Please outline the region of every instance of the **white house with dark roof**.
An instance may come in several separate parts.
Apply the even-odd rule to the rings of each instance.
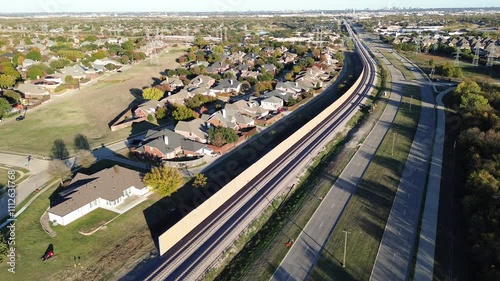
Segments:
[[[75,176],[68,187],[64,191],[60,193],[58,198],[51,203],[51,207],[48,211],[50,221],[64,226],[97,209],[101,208],[121,213],[115,209],[131,196],[143,196],[148,193],[149,189],[143,183],[139,172],[127,169],[119,166],[115,166],[91,175],[87,175],[79,173]]]
[[[284,106],[284,100],[275,96],[271,96],[271,97],[261,101],[261,106],[263,109],[272,110],[277,110]]]

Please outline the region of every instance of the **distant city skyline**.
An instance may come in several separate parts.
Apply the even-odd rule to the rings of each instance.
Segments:
[[[275,11],[298,10],[336,10],[353,9],[362,10],[367,8],[371,9],[390,8],[394,7],[403,8],[446,8],[485,7],[500,6],[500,0],[481,0],[472,2],[463,0],[444,0],[440,1],[430,0],[422,0],[418,1],[410,0],[386,0],[374,1],[364,0],[352,2],[348,1],[343,3],[338,3],[337,1],[313,0],[308,1],[298,0],[272,1],[266,0],[245,1],[241,0],[226,0],[204,1],[200,0],[180,1],[163,1],[145,0],[139,1],[95,0],[80,1],[76,0],[20,0],[16,1],[7,1],[2,4],[2,8],[0,12],[7,13],[30,13],[91,12],[199,12],[236,11],[240,12],[245,11]]]

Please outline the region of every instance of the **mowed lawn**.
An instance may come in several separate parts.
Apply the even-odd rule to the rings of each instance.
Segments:
[[[85,276],[87,280],[94,280],[109,279],[119,269],[137,252],[149,251],[154,249],[154,244],[150,237],[143,211],[154,202],[151,198],[121,216],[109,211],[98,209],[77,220],[66,226],[56,226],[51,228],[58,234],[53,238],[45,233],[40,224],[40,218],[49,205],[49,196],[55,191],[55,187],[51,187],[37,198],[28,209],[18,217],[15,230],[16,244],[16,271],[15,275],[7,271],[9,267],[5,262],[0,264],[0,280],[82,280],[81,276]],[[116,218],[104,230],[100,230],[89,236],[81,235],[79,231],[89,231],[93,229],[112,218]],[[46,261],[41,261],[41,257],[52,243],[54,253],[54,257]]]
[[[159,59],[161,65],[150,65],[149,60],[133,66],[122,73],[114,73],[98,82],[79,91],[71,92],[59,97],[53,96],[50,101],[32,110],[28,110],[25,120],[18,122],[9,120],[0,126],[0,151],[9,151],[46,156],[47,157],[55,139],[63,139],[70,153],[73,153],[73,140],[78,133],[87,136],[92,147],[128,137],[132,131],[131,127],[112,133],[108,124],[125,110],[135,99],[131,93],[131,89],[140,89],[153,83],[152,77],[161,77],[160,73],[168,68],[175,68],[179,65],[174,61],[181,53],[172,51],[161,55]]]

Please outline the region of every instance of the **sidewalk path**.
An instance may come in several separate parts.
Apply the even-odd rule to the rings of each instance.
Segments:
[[[436,235],[438,216],[441,178],[445,137],[445,115],[444,106],[442,99],[446,94],[454,90],[453,88],[440,93],[436,99],[436,104],[438,105],[437,114],[437,128],[434,143],[432,159],[429,176],[427,184],[427,190],[423,215],[422,219],[421,230],[418,247],[417,258],[415,269],[414,281],[433,281],[434,261]]]

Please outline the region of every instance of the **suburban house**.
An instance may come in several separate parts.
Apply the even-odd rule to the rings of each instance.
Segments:
[[[265,64],[260,67],[261,72],[266,72],[274,74],[272,75],[276,74],[277,67],[273,64]]]
[[[17,89],[16,90],[24,94],[24,98],[27,99],[42,99],[49,96],[49,92],[46,88],[42,86],[38,86],[30,83],[22,83],[24,84],[19,84]]]
[[[213,85],[215,84],[215,79],[209,76],[203,75],[199,75],[191,80],[191,81],[187,87],[190,88],[195,88],[204,87],[209,88]]]
[[[49,221],[65,226],[83,216],[99,208],[101,208],[116,212],[119,205],[123,204],[125,200],[134,195],[139,196],[143,196],[148,193],[149,188],[144,186],[139,172],[131,170],[118,166],[114,166],[91,175],[87,175],[79,173],[75,176],[68,187],[60,194],[58,199],[51,203],[51,207],[48,211]]]
[[[293,94],[302,92],[303,89],[295,82],[288,81],[286,82],[278,82],[276,86],[276,90],[277,90],[288,93],[292,93]]]
[[[22,63],[22,69],[25,70],[29,67],[33,65],[37,64],[37,62],[30,59],[25,59]]]
[[[138,106],[138,108],[134,110],[134,116],[137,118],[142,118],[146,117],[146,119],[149,114],[155,116],[157,108],[162,104],[158,101],[154,100],[150,100],[146,102],[145,102]]]
[[[208,136],[206,132],[207,128],[206,123],[201,119],[195,119],[191,121],[179,121],[174,129],[175,133],[179,134],[183,136],[188,139],[198,142],[203,143],[208,143]]]
[[[134,149],[133,151],[146,157],[167,160],[185,156],[195,156],[202,155],[206,145],[186,139],[184,136],[167,129],[161,130],[149,130],[146,135],[140,146]]]
[[[82,66],[78,65],[73,65],[75,66],[67,66],[61,69],[59,73],[54,74],[54,76],[57,76],[63,78],[61,79],[65,79],[66,76],[71,76],[75,79],[82,79],[86,78],[85,70]]]
[[[254,101],[250,101],[240,100],[238,101],[230,104],[226,104],[225,109],[238,112],[243,115],[245,115],[254,119],[256,119],[265,116],[269,114],[269,110],[259,107],[259,106],[258,102]]]
[[[185,100],[192,97],[190,92],[187,91],[187,89],[182,89],[181,91],[176,94],[170,94],[165,98],[160,101],[160,103],[174,105],[184,105]]]
[[[263,109],[272,110],[277,110],[284,106],[284,100],[275,96],[271,96],[271,97],[261,101],[261,106]]]
[[[236,94],[240,92],[242,84],[238,80],[230,78],[231,79],[222,79],[218,84],[218,85],[212,88],[211,91],[215,93],[236,93]]]
[[[172,91],[178,88],[180,88],[184,87],[184,83],[182,81],[179,77],[180,76],[175,76],[171,77],[166,77],[165,80],[160,83],[160,85],[164,86],[168,86],[171,90]]]
[[[275,90],[265,94],[266,97],[268,98],[272,97],[276,97],[283,100],[283,101],[288,102],[291,98],[295,99],[301,94],[297,92],[286,92],[279,90]]]
[[[211,125],[218,127],[224,127],[231,128],[236,131],[245,128],[254,126],[254,119],[246,116],[236,111],[228,109],[223,109],[211,115],[208,121]]]
[[[223,61],[221,62],[216,62],[212,64],[206,68],[207,73],[222,73],[227,70],[228,70],[230,66],[226,63]]]

